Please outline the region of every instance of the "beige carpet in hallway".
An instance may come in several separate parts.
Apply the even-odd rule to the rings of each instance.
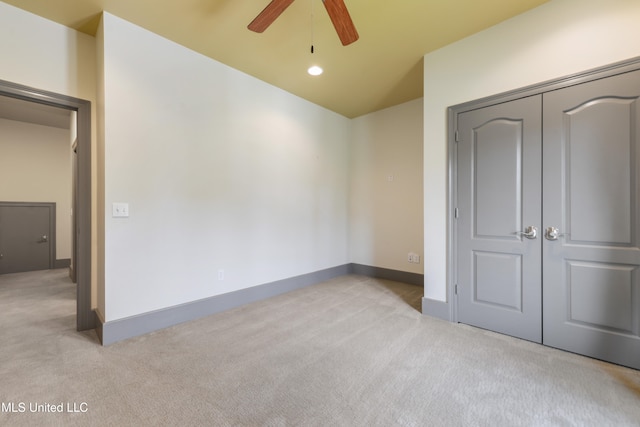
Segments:
[[[94,332],[75,332],[75,290],[64,269],[50,271],[0,276],[0,425],[17,426],[388,426],[640,426],[640,372],[497,334],[422,316],[418,310],[422,288],[359,276],[346,276],[260,302],[105,347],[99,346]],[[64,412],[30,412],[34,409],[58,408],[62,403]]]

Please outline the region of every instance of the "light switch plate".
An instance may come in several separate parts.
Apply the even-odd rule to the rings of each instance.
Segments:
[[[117,217],[129,217],[129,207],[128,203],[113,203],[112,207],[113,211],[112,215],[114,218]]]

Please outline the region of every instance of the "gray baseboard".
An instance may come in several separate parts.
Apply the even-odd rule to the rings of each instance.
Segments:
[[[350,273],[350,264],[339,266],[240,290],[216,296],[126,318],[107,322],[100,321],[96,331],[101,341],[104,346],[123,340],[224,311],[298,289]]]
[[[424,286],[424,275],[420,274],[401,271],[353,263],[350,266],[350,274],[356,274],[383,279],[401,282],[419,286]]]
[[[423,297],[422,302],[422,314],[448,321],[452,321],[451,316],[450,307],[448,303],[446,302],[435,300],[429,298]]]
[[[71,264],[71,260],[69,259],[56,259],[54,263],[54,268],[56,269],[69,268]]]
[[[100,315],[96,312],[97,323],[96,332],[101,342],[105,346],[127,339],[221,312],[247,304],[265,299],[318,283],[340,276],[350,274],[356,274],[396,281],[419,286],[423,286],[423,275],[419,274],[357,264],[346,264],[331,268],[244,289],[212,297],[109,322],[104,322]]]

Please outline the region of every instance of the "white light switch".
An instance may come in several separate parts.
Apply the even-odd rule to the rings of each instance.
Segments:
[[[112,207],[113,211],[112,217],[129,217],[129,207],[128,203],[113,203]]]

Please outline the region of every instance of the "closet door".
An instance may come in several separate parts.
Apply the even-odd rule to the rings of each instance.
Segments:
[[[541,206],[541,97],[539,95],[458,114],[457,169],[457,205],[458,217],[456,221],[457,245],[457,296],[458,318],[460,322],[541,343]]]
[[[640,369],[640,228],[638,199],[640,166],[640,70],[543,94],[543,261],[543,341],[546,345]]]

